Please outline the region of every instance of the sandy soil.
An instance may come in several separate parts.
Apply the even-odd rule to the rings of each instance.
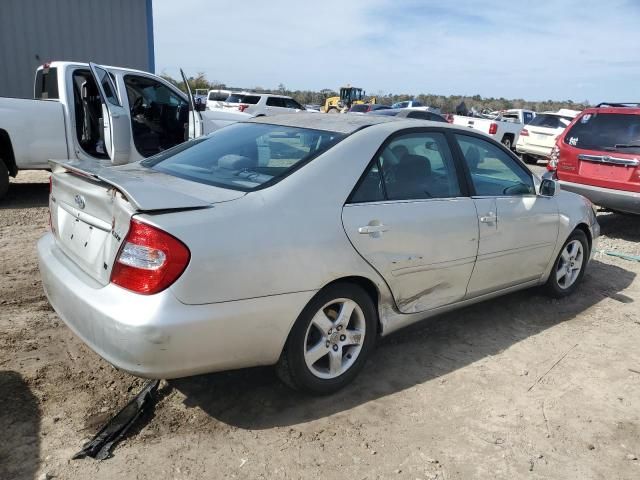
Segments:
[[[113,457],[105,461],[69,460],[87,438],[143,384],[140,380],[119,372],[86,348],[62,323],[48,305],[41,288],[34,245],[47,226],[47,173],[25,172],[12,184],[9,197],[0,203],[0,475],[0,479],[62,478],[67,479],[307,478],[508,479],[640,479],[640,323],[640,264],[598,254],[578,294],[560,301],[548,299],[535,290],[521,292],[453,313],[404,331],[382,342],[354,385],[328,398],[311,398],[292,392],[278,382],[270,368],[209,375],[162,383],[156,409],[115,449]],[[600,247],[640,255],[640,219],[604,213],[598,215],[604,233]]]

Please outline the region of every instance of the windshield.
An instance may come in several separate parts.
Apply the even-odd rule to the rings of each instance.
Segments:
[[[332,132],[265,124],[237,123],[221,129],[204,138],[192,141],[143,161],[142,165],[164,173],[200,183],[243,191],[250,191],[271,185],[338,143],[345,135]]]
[[[579,148],[604,151],[618,151],[633,154],[640,154],[640,115],[628,114],[586,113],[579,119],[565,136],[564,143]]]

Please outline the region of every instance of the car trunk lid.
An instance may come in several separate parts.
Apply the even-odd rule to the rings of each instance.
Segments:
[[[158,212],[210,208],[216,203],[230,201],[243,196],[244,192],[202,185],[155,171],[135,164],[118,167],[108,167],[96,161],[52,161],[50,209],[52,231],[61,250],[85,273],[103,286],[109,283],[112,268],[119,249],[127,234],[132,216],[141,212]]]

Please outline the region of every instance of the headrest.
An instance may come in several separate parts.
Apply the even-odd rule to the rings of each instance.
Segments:
[[[234,154],[228,154],[219,158],[218,163],[218,167],[231,170],[241,170],[247,168],[256,167],[256,162],[250,158],[245,156]]]

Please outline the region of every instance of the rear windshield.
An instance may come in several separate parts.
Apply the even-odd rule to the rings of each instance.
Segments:
[[[226,102],[229,103],[240,103],[244,95],[240,94],[231,94],[226,98]]]
[[[549,128],[554,128],[552,129],[561,128],[566,128],[572,120],[570,117],[563,117],[555,115],[539,114],[529,123],[529,126],[533,126]]]
[[[57,67],[46,69],[41,69],[37,71],[36,76],[34,90],[34,99],[59,99],[57,72]]]
[[[628,114],[588,113],[581,116],[565,136],[564,143],[579,148],[604,151],[617,151],[635,154],[640,153],[640,115]]]
[[[200,183],[243,191],[251,191],[271,185],[278,181],[339,142],[345,135],[338,133],[266,124],[238,123],[218,130],[206,137],[189,142],[157,155],[142,162],[144,166],[175,176]]]

